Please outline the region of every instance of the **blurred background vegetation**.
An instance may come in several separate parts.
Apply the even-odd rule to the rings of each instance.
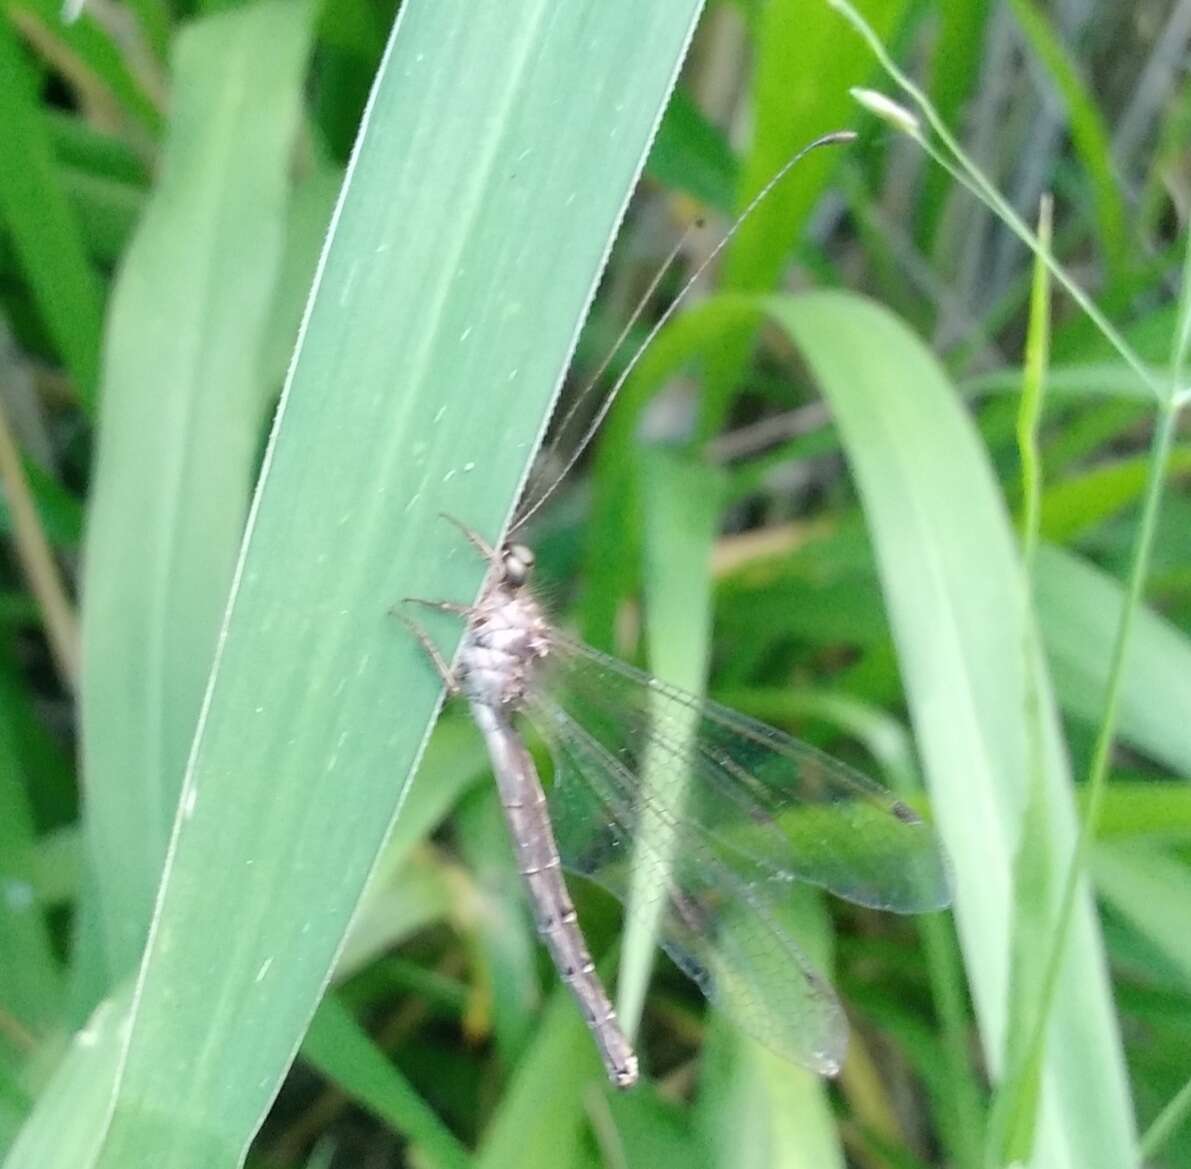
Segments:
[[[634,372],[594,449],[534,525],[550,596],[585,637],[844,756],[935,811],[958,867],[961,920],[904,921],[807,899],[803,926],[845,1000],[855,1033],[844,1075],[828,1086],[748,1045],[704,1012],[697,994],[668,964],[655,972],[640,1034],[651,1082],[623,1097],[602,1086],[579,1022],[534,938],[478,743],[458,710],[442,718],[294,1067],[248,1154],[250,1165],[791,1166],[975,1166],[1030,1159],[1036,1101],[1067,1164],[1191,1166],[1191,496],[1191,456],[1169,380],[1186,340],[1185,227],[1191,199],[1191,5],[1184,0],[872,0],[859,8],[989,181],[1028,224],[1053,193],[1053,253],[1114,329],[1092,320],[948,151],[949,171],[897,124],[855,103],[848,87],[869,85],[908,102],[840,11],[812,0],[713,0],[703,12],[563,388],[565,405],[616,350],[596,389],[605,388],[751,195],[814,135],[851,126],[859,142],[811,156],[744,225]],[[89,1164],[70,1132],[95,1127],[111,1076],[86,1060],[122,1042],[120,1001],[140,954],[256,472],[335,201],[398,7],[393,0],[245,4],[94,0],[69,24],[53,0],[3,0],[0,31],[0,784],[0,1143],[13,1166]],[[1023,741],[1021,785],[998,812],[963,752],[1000,732]],[[1021,560],[988,549],[961,474],[987,465],[996,476],[987,531],[1021,533]],[[1020,691],[999,691],[981,644],[1030,661],[1034,618],[1046,663]],[[1077,842],[1069,805],[1082,812],[1096,917],[1061,896]],[[611,952],[618,919],[599,891],[576,889],[597,952]],[[680,231],[705,216],[620,346],[615,342]],[[225,1164],[172,1117],[176,1165]],[[541,484],[570,451],[600,392],[548,446]],[[120,668],[139,656],[162,675],[148,709]],[[988,725],[974,732],[948,702],[968,684]],[[959,617],[914,584],[920,567],[936,572]],[[156,1069],[204,1108],[182,1062]],[[990,837],[1007,840],[998,869],[972,859]],[[128,758],[151,759],[146,786],[122,783]],[[1007,614],[1024,563],[1029,619]],[[230,1056],[219,1072],[232,1093],[246,1067]],[[575,88],[588,82],[581,56],[563,71]],[[1118,637],[1121,613],[1134,615],[1128,651]],[[933,428],[938,401],[963,407]],[[922,413],[897,420],[921,390]]]

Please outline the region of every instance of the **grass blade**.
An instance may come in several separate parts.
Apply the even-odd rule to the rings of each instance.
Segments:
[[[125,261],[111,306],[96,479],[89,514],[84,584],[82,713],[90,854],[100,875],[108,964],[116,978],[129,974],[140,956],[247,508],[265,402],[258,366],[281,258],[289,157],[295,136],[312,19],[311,6],[274,0],[197,23],[178,36],[175,63],[174,112],[161,180]]]
[[[711,598],[710,560],[717,526],[721,483],[707,466],[664,452],[649,452],[643,469],[645,508],[645,582],[646,628],[649,666],[656,676],[693,694],[704,691],[710,648]],[[618,1010],[630,1037],[638,1030],[656,947],[662,901],[656,895],[659,856],[664,866],[673,857],[674,839],[661,818],[644,820],[640,830],[648,838],[651,862],[634,866],[618,990]],[[659,776],[651,781],[648,753],[643,783],[654,783],[659,799],[682,801],[672,779]],[[684,730],[694,734],[694,724]],[[655,762],[664,768],[664,758]]]
[[[572,347],[577,326],[682,56],[699,5],[693,2],[644,11],[627,0],[588,6],[411,1],[402,6],[335,216],[266,460],[191,761],[137,993],[109,1132],[98,1164],[107,1169],[237,1165],[280,1084],[325,983],[421,748],[442,687],[415,642],[388,613],[404,595],[467,598],[478,589],[484,566],[438,516],[446,510],[494,538],[504,521]]]
[[[932,356],[892,317],[868,302],[838,294],[823,293],[796,298],[771,298],[773,314],[801,348],[833,408],[870,525],[911,711],[936,816],[955,866],[957,919],[986,1056],[999,1074],[1007,1023],[1012,863],[1025,800],[1026,750],[1022,724],[1025,684],[1021,647],[1025,637],[1020,572],[1006,516],[986,458],[956,395]],[[1086,891],[1081,888],[1047,1051],[1036,1164],[1109,1168],[1136,1161],[1135,1134],[1118,1035],[1096,926]],[[1039,676],[1050,842],[1051,881],[1059,876],[1075,835],[1071,793],[1045,677]]]
[[[1103,707],[1108,677],[1108,663],[1116,619],[1124,599],[1121,584],[1088,562],[1064,550],[1044,543],[1039,551],[1036,597],[1048,657],[1065,709],[1094,725]],[[1191,707],[1191,642],[1180,630],[1151,608],[1139,607],[1131,645],[1125,661],[1120,717],[1121,737],[1133,747],[1185,777],[1191,777],[1191,739],[1187,736],[1186,713]]]
[[[431,1169],[465,1169],[472,1163],[468,1152],[397,1071],[385,1055],[359,1026],[344,1006],[332,996],[327,996],[313,1019],[302,1049],[303,1058],[324,1073],[352,1098],[383,1119],[419,1149],[419,1163],[424,1162]]]
[[[1191,938],[1184,926],[1191,917],[1191,872],[1185,862],[1172,853],[1146,842],[1097,844],[1093,854],[1092,868],[1100,894],[1160,951],[1179,972],[1187,987],[1191,989]]]
[[[1005,1164],[1028,1159],[1037,1121],[1043,1053],[1029,1045],[1046,1007],[1042,999],[1045,958],[1053,925],[1049,911],[1053,898],[1047,855],[1051,833],[1039,676],[1031,664],[1038,660],[1038,632],[1033,620],[1023,624],[1024,716],[1027,770],[1027,793],[1013,870],[1013,917],[1011,940],[1009,1005],[1004,1065],[1007,1070],[992,1102],[986,1136],[988,1148],[996,1150],[995,1163]],[[1050,289],[1047,266],[1035,257],[1026,348],[1026,362],[1018,418],[1017,435],[1022,471],[1023,514],[1021,523],[1022,587],[1031,595],[1039,536],[1042,471],[1039,436],[1050,348]],[[1051,200],[1042,198],[1037,233],[1045,250],[1051,247]]]
[[[83,1028],[74,1034],[70,1047],[50,1080],[38,1096],[30,1120],[21,1128],[4,1162],[4,1169],[56,1169],[60,1166],[80,1166],[88,1164],[97,1152],[103,1118],[115,1079],[124,1031],[128,1023],[128,990],[101,1002]]]

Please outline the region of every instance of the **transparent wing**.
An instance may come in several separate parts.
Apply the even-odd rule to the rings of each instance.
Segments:
[[[526,711],[551,746],[558,769],[550,796],[551,813],[564,865],[598,881],[627,903],[630,889],[648,888],[658,904],[661,941],[676,963],[747,1031],[788,1058],[829,1073],[838,1067],[846,1037],[845,1019],[830,989],[810,966],[782,920],[790,881],[808,881],[861,904],[904,912],[940,908],[950,900],[947,866],[933,832],[907,807],[849,767],[765,725],[667,686],[614,659],[556,634],[530,693]]]

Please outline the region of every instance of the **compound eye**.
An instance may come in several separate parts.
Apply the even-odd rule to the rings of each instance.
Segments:
[[[503,560],[506,579],[508,583],[516,587],[526,583],[534,562],[534,556],[533,551],[521,544],[509,545],[505,550]]]

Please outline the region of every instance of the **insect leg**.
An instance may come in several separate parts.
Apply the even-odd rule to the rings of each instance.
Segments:
[[[449,694],[453,696],[459,694],[461,689],[452,669],[424,628],[400,612],[393,611],[416,638],[442,680]]]
[[[484,558],[493,563],[498,561],[498,553],[480,534],[456,518],[446,513],[439,512],[440,517],[446,520],[458,529],[481,554]]]
[[[456,602],[433,600],[415,597],[404,597],[401,602],[405,604],[414,604],[439,611],[461,616],[468,617],[472,614],[474,607]],[[395,615],[399,615],[394,609]]]

